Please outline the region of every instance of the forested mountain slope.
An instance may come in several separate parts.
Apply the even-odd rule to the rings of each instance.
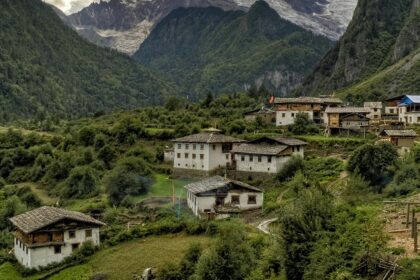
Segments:
[[[338,90],[343,92],[350,99],[363,100],[375,98],[384,98],[391,95],[416,92],[420,90],[419,60],[418,49],[420,45],[420,0],[374,1],[360,0],[353,19],[347,31],[337,44],[322,60],[312,75],[307,78],[302,88],[297,93],[301,95],[327,94]]]
[[[248,87],[253,84],[264,84],[279,94],[283,94],[294,88],[328,50],[332,43],[327,38],[316,35],[283,19],[264,1],[257,1],[247,13],[240,11],[226,11],[216,8],[181,8],[174,11],[161,21],[155,28],[134,56],[138,61],[170,78],[175,79],[189,94],[201,96],[209,90],[216,93],[237,91]]]
[[[163,96],[172,93],[173,88],[127,57],[110,50],[97,47],[87,42],[66,26],[62,22],[51,8],[39,0],[1,0],[0,8],[0,121],[8,121],[20,118],[43,118],[49,115],[75,117],[103,110],[134,108],[142,105],[160,102]]]

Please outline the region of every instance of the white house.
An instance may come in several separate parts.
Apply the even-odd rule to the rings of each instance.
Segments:
[[[366,116],[371,120],[380,120],[382,117],[382,102],[365,102],[364,104],[364,108],[366,108],[370,109],[370,113]]]
[[[219,130],[213,129],[209,129],[200,133],[180,138],[173,140],[174,144],[174,174],[182,175],[186,173],[190,175],[207,175],[216,169],[226,167],[232,163],[231,152],[232,148],[246,141],[221,134]]]
[[[387,99],[386,102],[385,113],[388,115],[395,116],[396,120],[401,123],[408,125],[413,124],[420,124],[420,95],[402,95]]]
[[[234,166],[236,171],[250,173],[268,173],[275,174],[279,172],[285,164],[290,160],[293,155],[304,157],[304,150],[307,143],[297,139],[282,137],[264,137],[252,141],[248,143],[239,145],[232,150],[235,159]]]
[[[99,228],[105,224],[87,215],[81,213],[54,207],[41,207],[16,216],[10,219],[11,222],[15,228],[14,249],[15,256],[18,262],[24,266],[30,268],[39,268],[53,263],[62,261],[83,243],[90,240],[95,246],[100,244]]]
[[[263,191],[256,187],[237,181],[232,180],[218,176],[210,177],[197,182],[186,185],[188,205],[195,215],[201,218],[224,218],[234,214],[249,210],[253,210],[261,208],[263,204]]]
[[[324,116],[324,112],[326,108],[333,107],[341,106],[342,102],[340,99],[332,97],[321,98],[311,97],[285,98],[274,98],[272,97],[270,101],[272,107],[276,112],[276,126],[284,126],[294,124],[296,115],[299,113],[304,113],[308,115],[309,119],[313,120],[316,124],[323,124]]]
[[[396,147],[399,154],[403,155],[411,150],[411,148],[415,145],[415,141],[417,136],[416,132],[412,130],[384,130],[380,133],[381,139],[380,141],[387,141],[391,143]]]

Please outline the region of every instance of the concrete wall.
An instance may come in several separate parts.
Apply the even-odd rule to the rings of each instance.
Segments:
[[[309,119],[313,120],[313,111],[277,111],[276,114],[276,126],[284,126],[294,124],[296,115],[299,113],[306,113],[309,117]]]
[[[64,231],[64,244],[61,248],[61,253],[55,254],[54,246],[49,246],[28,248],[28,250],[22,246],[19,246],[19,241],[17,245],[15,239],[15,255],[18,261],[23,265],[30,268],[34,268],[44,266],[56,262],[60,262],[66,257],[70,256],[73,250],[72,248],[72,244],[79,244],[79,247],[83,242],[91,240],[95,246],[100,244],[99,228],[87,228],[92,230],[92,237],[85,237],[86,229],[82,229],[76,230],[75,238],[70,238],[69,231]]]
[[[385,108],[385,114],[389,114],[387,115],[391,114],[391,115],[393,114],[398,115],[398,107],[394,106],[388,106],[386,107]]]
[[[414,113],[409,112],[407,113],[405,113],[405,119],[407,120],[407,124],[420,124],[420,112],[412,112]]]
[[[171,151],[164,151],[164,162],[172,162],[174,161],[175,153],[173,150]]]
[[[236,171],[256,172],[273,173],[277,173],[282,167],[290,158],[290,156],[283,156],[279,157],[275,156],[271,156],[271,162],[269,162],[269,156],[261,156],[253,155],[253,156],[245,154],[235,154],[236,166]],[[252,157],[252,162],[251,160]]]

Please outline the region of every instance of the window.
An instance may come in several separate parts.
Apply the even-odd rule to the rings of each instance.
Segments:
[[[195,159],[196,159],[196,154],[192,154],[192,158]]]
[[[177,158],[181,158],[181,154],[179,153],[177,153]]]
[[[231,198],[231,204],[236,205],[240,204],[240,199],[239,195],[232,195]]]
[[[18,239],[16,237],[15,240],[16,245],[18,245]]]
[[[61,245],[58,245],[54,246],[54,253],[57,254],[61,254]]]
[[[28,247],[26,247],[26,254],[28,254]]]
[[[282,113],[282,117],[285,118],[286,114],[284,113]]]
[[[179,144],[177,145],[178,149],[181,149],[181,144]]]
[[[262,161],[262,157],[260,156],[258,156],[258,162],[261,162]]]
[[[300,147],[299,146],[296,148],[298,153],[299,151],[300,153]]]
[[[229,154],[226,154],[226,159],[229,160]]]
[[[231,151],[233,147],[233,145],[231,144],[222,144],[222,151],[223,153],[227,153]]]
[[[269,155],[267,159],[268,163],[271,163],[272,161],[272,157],[270,156]]]
[[[76,232],[74,230],[70,230],[72,231],[69,231],[69,239],[72,239],[76,237]]]
[[[212,145],[214,151],[215,149],[216,151],[216,145]]]
[[[291,116],[294,117],[295,115],[296,114],[292,113]]]
[[[186,157],[184,158],[186,158],[190,157],[189,156],[188,152],[187,154],[186,152],[184,156]]]
[[[249,161],[252,162],[253,162],[253,156],[249,156]]]
[[[78,250],[79,244],[80,243],[74,243],[76,244],[72,244],[72,251],[76,250],[77,248]]]
[[[196,150],[196,144],[193,144],[193,150]]]
[[[249,195],[248,198],[248,204],[256,204],[256,196],[254,195]]]
[[[394,109],[390,109],[390,113],[393,114],[394,114]]]
[[[86,238],[91,237],[92,237],[92,230],[91,229],[87,229],[86,231],[85,229],[85,236]]]
[[[204,144],[201,144],[200,146],[200,150],[204,150]]]
[[[185,149],[188,150],[189,148],[189,144],[185,144]]]
[[[241,157],[241,161],[245,161],[245,156],[243,154]]]
[[[200,159],[203,160],[204,158],[204,154],[200,154]]]

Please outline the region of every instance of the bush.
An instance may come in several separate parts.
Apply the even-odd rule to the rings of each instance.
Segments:
[[[68,179],[66,180],[65,185],[66,187],[64,193],[66,197],[71,198],[83,198],[92,196],[97,193],[98,187],[98,179],[95,170],[88,166],[80,166],[82,167],[77,167],[72,170]]]
[[[283,168],[281,169],[277,175],[277,180],[282,181],[287,180],[291,178],[295,175],[298,170],[303,171],[305,166],[303,158],[299,156],[292,156],[292,158],[284,164]]]
[[[319,130],[315,123],[311,120],[310,120],[308,115],[309,114],[300,112],[296,116],[294,122],[294,124],[288,126],[288,130],[293,134],[297,135],[316,134],[320,131]]]

